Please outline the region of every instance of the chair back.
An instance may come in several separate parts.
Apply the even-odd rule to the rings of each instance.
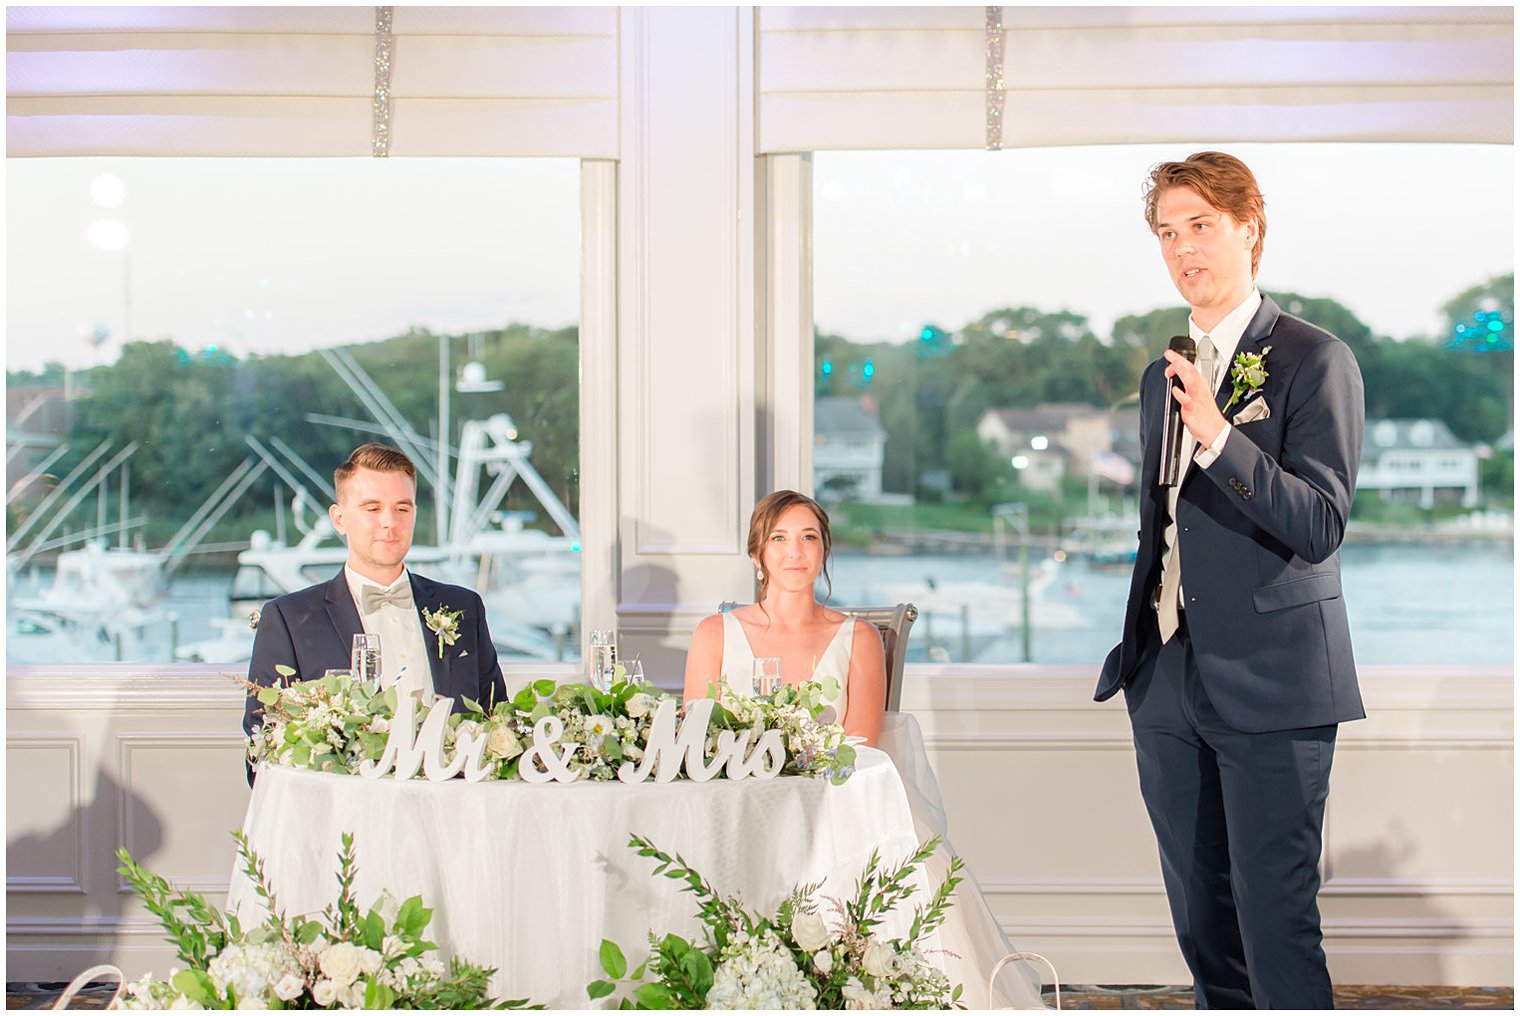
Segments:
[[[841,613],[870,623],[876,626],[882,638],[886,676],[886,711],[898,711],[909,635],[918,614],[916,606],[910,603],[900,603],[894,606],[870,607],[836,607]],[[741,605],[734,601],[724,601],[718,608],[720,613],[726,613]]]

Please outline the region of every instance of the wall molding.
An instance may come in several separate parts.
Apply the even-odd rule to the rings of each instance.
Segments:
[[[69,797],[67,806],[72,817],[74,830],[74,863],[72,872],[37,875],[13,874],[13,867],[8,858],[6,869],[6,893],[65,895],[85,895],[85,864],[88,853],[88,817],[84,799],[83,768],[80,763],[83,742],[79,735],[67,733],[47,734],[9,734],[6,739],[7,765],[14,765],[18,761],[10,758],[11,750],[63,749],[67,756]],[[15,832],[8,828],[8,838]]]

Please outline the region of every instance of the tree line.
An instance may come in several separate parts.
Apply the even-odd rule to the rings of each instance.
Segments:
[[[887,435],[884,488],[925,495],[920,480],[927,471],[946,471],[961,492],[985,496],[1007,477],[974,432],[984,411],[1066,401],[1113,407],[1132,398],[1142,370],[1186,324],[1186,310],[1169,308],[1121,318],[1101,337],[1079,313],[1007,306],[989,311],[954,334],[929,324],[912,343],[865,343],[826,333],[816,336],[816,395],[873,394]],[[362,403],[320,354],[231,356],[214,350],[192,353],[165,339],[127,343],[115,363],[76,372],[70,453],[51,469],[59,477],[101,440],[141,445],[131,461],[132,514],[149,516],[148,543],[157,546],[251,451],[243,438],[280,439],[325,474],[367,435],[310,421],[308,414],[371,420]],[[1351,346],[1364,373],[1368,418],[1423,417],[1443,420],[1462,441],[1494,443],[1511,430],[1513,381],[1513,274],[1471,287],[1445,305],[1446,335],[1397,339],[1378,335],[1335,300],[1273,293],[1281,306],[1339,335]],[[469,336],[473,354],[504,390],[451,396],[452,436],[463,418],[509,412],[523,439],[533,442],[532,463],[571,511],[578,514],[578,330],[513,325]],[[417,328],[403,335],[347,348],[418,432],[433,437],[437,420],[439,335]],[[260,483],[228,516],[212,539],[243,539],[251,527],[270,527],[274,512],[269,483]],[[64,368],[51,364],[41,372],[7,372],[8,388],[64,386]],[[1508,493],[1512,484],[1512,453],[1499,451],[1485,464],[1485,486]],[[7,511],[14,527],[45,490],[41,484]],[[538,507],[518,484],[506,509]],[[419,524],[428,532],[431,497],[424,493]],[[456,343],[450,358],[457,367],[463,358]]]
[[[254,455],[244,436],[251,435],[266,445],[278,437],[326,477],[358,443],[387,437],[309,421],[308,413],[374,423],[361,401],[320,354],[231,356],[217,351],[191,353],[167,339],[126,343],[115,363],[75,373],[71,384],[84,394],[74,400],[70,452],[49,471],[59,477],[99,442],[110,438],[117,449],[134,440],[141,445],[131,459],[131,515],[148,515],[147,542],[155,546],[168,537],[241,461]],[[522,439],[533,443],[532,464],[571,511],[578,513],[578,329],[543,330],[523,324],[469,336],[488,377],[505,381],[502,391],[450,395],[451,436],[457,443],[461,419],[509,413]],[[381,341],[347,347],[417,433],[435,439],[439,405],[439,336],[422,329]],[[222,521],[212,540],[246,538],[250,527],[271,528],[275,514],[270,488],[276,481],[268,473]],[[7,386],[64,386],[63,367],[50,365],[40,373],[7,372]],[[518,482],[503,509],[539,510],[532,495]],[[11,525],[46,491],[43,485],[11,507]],[[419,497],[419,532],[431,532],[431,495]],[[450,359],[457,371],[463,347],[455,345]],[[539,523],[553,524],[539,511]]]
[[[986,410],[1065,402],[1114,407],[1133,402],[1144,366],[1161,354],[1172,336],[1187,333],[1187,309],[1169,308],[1118,318],[1108,336],[1098,336],[1084,316],[1068,311],[1049,312],[1028,306],[992,309],[954,334],[927,323],[917,339],[904,343],[859,343],[838,335],[817,335],[815,395],[873,395],[887,440],[882,482],[884,489],[933,497],[920,481],[926,472],[947,471],[956,491],[974,498],[989,494],[1010,471],[983,446],[974,428]],[[1444,334],[1400,339],[1377,335],[1349,309],[1335,300],[1288,293],[1271,294],[1282,308],[1338,335],[1354,351],[1364,378],[1367,419],[1428,418],[1443,421],[1460,441],[1493,444],[1511,431],[1513,414],[1513,273],[1469,288],[1443,306]],[[1512,485],[1512,453],[1497,450],[1485,467],[1485,486],[1507,497]]]

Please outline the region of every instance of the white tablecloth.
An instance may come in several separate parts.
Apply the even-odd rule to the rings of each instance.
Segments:
[[[277,767],[265,768],[257,779],[244,826],[252,847],[264,860],[276,898],[287,915],[319,912],[336,897],[336,862],[342,832],[354,833],[358,868],[356,897],[366,909],[384,887],[401,900],[418,893],[435,912],[428,936],[446,953],[498,968],[492,993],[564,1008],[588,1008],[585,984],[601,977],[597,950],[604,937],[618,942],[633,966],[645,958],[648,931],[695,934],[695,898],[675,881],[652,875],[654,864],[627,847],[630,833],[638,833],[668,853],[681,855],[722,894],[740,893],[749,907],[770,915],[795,884],[826,879],[825,893],[848,896],[873,849],[893,866],[917,849],[914,821],[898,772],[884,753],[863,747],[856,772],[842,787],[804,778],[635,785],[589,783],[530,785],[519,782],[445,783],[377,781]],[[247,926],[263,918],[247,876],[236,870],[227,905]],[[914,904],[925,900],[928,884],[922,883],[888,934],[905,933]]]

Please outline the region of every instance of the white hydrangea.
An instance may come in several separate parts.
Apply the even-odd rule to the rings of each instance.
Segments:
[[[736,1010],[816,1009],[816,991],[795,962],[791,953],[774,933],[768,930],[756,936],[741,932],[736,934],[722,952],[720,962],[714,973],[714,982],[706,997],[708,1008]]]
[[[219,993],[225,996],[231,990],[236,996],[239,1008],[268,1008],[274,986],[290,974],[300,975],[300,969],[295,959],[280,942],[258,943],[234,943],[227,944],[225,949],[208,963],[206,973]]]
[[[117,1004],[119,1008],[129,1010],[160,1010],[174,1008],[186,1008],[203,1009],[199,1003],[190,1001],[166,981],[154,981],[151,974],[141,980],[127,985],[123,994]]]
[[[858,978],[850,976],[842,987],[842,993],[845,999],[845,1008],[849,1010],[884,1010],[893,1008],[891,989],[889,985],[883,985],[875,990],[866,987]]]

